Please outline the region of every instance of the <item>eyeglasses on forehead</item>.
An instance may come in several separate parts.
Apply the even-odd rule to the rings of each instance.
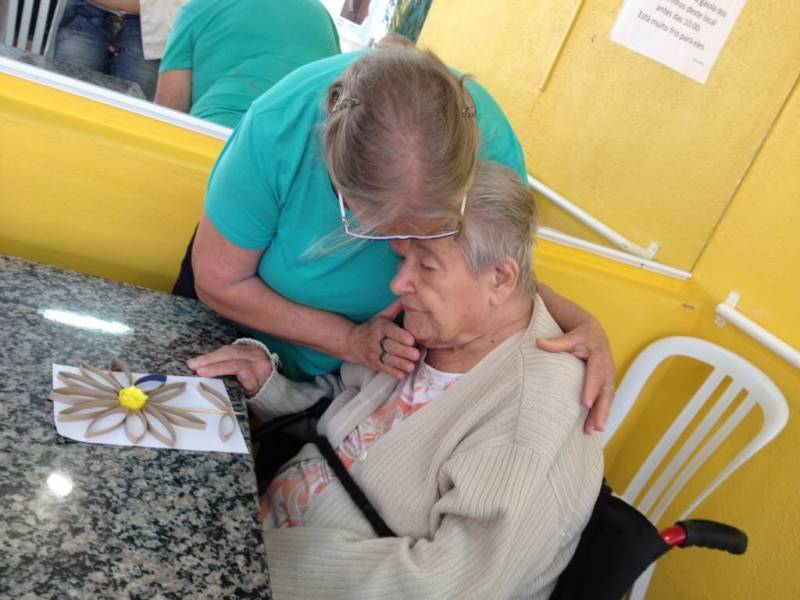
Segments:
[[[345,232],[349,236],[354,238],[370,240],[429,240],[440,239],[454,236],[459,232],[459,228],[429,235],[384,235],[370,234],[355,232],[350,229],[349,223],[346,215],[344,201],[341,193],[338,191],[338,197],[340,208],[341,218]],[[460,210],[460,214],[463,218],[467,196],[465,194],[461,201]]]

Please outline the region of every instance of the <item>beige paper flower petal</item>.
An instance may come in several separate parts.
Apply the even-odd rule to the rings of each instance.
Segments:
[[[172,407],[158,405],[157,410],[162,413],[169,422],[177,426],[203,430],[206,426],[206,422],[192,414],[190,408]]]
[[[220,438],[223,442],[227,442],[235,432],[237,423],[233,413],[226,414],[221,417],[218,428],[218,433]],[[225,427],[225,423],[228,423],[228,427]]]
[[[95,437],[117,429],[125,420],[129,411],[123,407],[116,406],[96,414],[89,423],[85,432],[87,438]],[[103,428],[100,428],[105,418],[119,414],[120,418]]]
[[[118,391],[109,389],[107,390],[102,390],[86,386],[76,385],[70,385],[56,389],[57,392],[64,395],[79,395],[97,398],[106,397],[110,398],[118,396]]]
[[[220,419],[218,427],[218,435],[223,442],[227,442],[236,430],[237,424],[233,408],[226,397],[215,389],[201,381],[198,385],[199,392],[216,407],[223,411],[223,415]]]
[[[148,407],[144,412],[148,425],[148,432],[168,447],[174,447],[177,435],[175,430],[164,415],[157,409],[153,407]]]
[[[141,411],[128,411],[124,423],[125,434],[133,445],[137,445],[144,437],[148,430],[148,423]],[[141,433],[138,435],[134,432],[131,423],[136,420],[140,421]]]
[[[108,400],[102,400],[97,399],[90,400],[80,404],[75,404],[61,411],[58,415],[59,420],[65,421],[72,420],[84,420],[90,417],[86,413],[87,410],[92,410],[101,409],[101,411],[118,406],[116,402]]]
[[[87,386],[98,391],[112,393],[116,393],[118,389],[99,381],[88,375],[65,372],[60,372],[57,378],[69,387],[74,387],[78,386],[85,387]],[[83,371],[87,373],[89,371]]]
[[[125,387],[133,386],[133,378],[127,362],[117,357],[112,357],[110,364],[110,370],[111,372],[119,370],[123,371],[126,377],[127,383]]]
[[[234,412],[227,402],[226,398],[215,389],[201,381],[198,385],[200,393],[216,407],[223,411],[229,411]]]
[[[104,371],[90,365],[84,363],[80,363],[79,368],[84,375],[88,377],[91,375],[104,380],[107,382],[117,391],[121,390],[123,387],[112,373]]]
[[[148,402],[151,403],[160,404],[165,402],[178,396],[184,392],[186,388],[186,383],[182,382],[176,383],[164,384],[148,392]]]

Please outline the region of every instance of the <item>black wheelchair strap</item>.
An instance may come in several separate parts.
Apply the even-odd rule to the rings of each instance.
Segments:
[[[362,490],[351,476],[326,437],[318,435],[314,442],[319,448],[323,456],[342,484],[345,490],[368,521],[378,537],[397,537],[395,533],[391,530],[371,503]]]

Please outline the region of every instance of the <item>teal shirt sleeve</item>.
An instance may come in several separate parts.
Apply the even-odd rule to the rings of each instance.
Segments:
[[[159,72],[181,69],[188,69],[193,67],[193,60],[194,42],[191,25],[193,18],[191,10],[193,2],[189,3],[180,8],[175,22],[170,32],[163,56],[159,68]]]
[[[336,54],[340,54],[342,52],[341,47],[340,39],[337,28],[332,18],[328,12],[329,21],[332,35],[335,45]]]
[[[216,228],[225,239],[240,247],[251,250],[262,250],[269,246],[277,229],[281,209],[278,194],[264,165],[264,155],[275,155],[270,124],[280,120],[269,113],[255,125],[258,114],[253,111],[248,111],[225,145],[211,173],[205,203],[205,212]]]

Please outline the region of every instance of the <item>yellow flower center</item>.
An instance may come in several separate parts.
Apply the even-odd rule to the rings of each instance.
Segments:
[[[132,410],[141,410],[145,405],[148,398],[147,394],[137,387],[133,386],[129,386],[119,391],[118,398],[119,405]]]

